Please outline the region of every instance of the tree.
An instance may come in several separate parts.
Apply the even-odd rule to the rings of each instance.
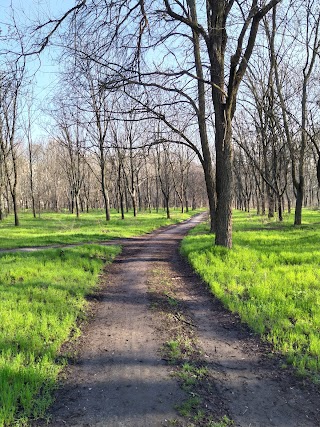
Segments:
[[[26,122],[24,127],[24,131],[26,139],[27,139],[29,167],[29,179],[31,196],[32,208],[33,217],[36,218],[36,205],[35,201],[34,180],[34,167],[33,163],[34,163],[33,159],[34,155],[34,145],[32,136],[31,115],[31,105],[30,103],[27,107],[27,113]]]
[[[260,1],[256,0],[239,2],[232,0],[206,1],[206,12],[202,7],[202,3],[191,0],[182,3],[177,0],[164,0],[146,5],[143,0],[135,2],[124,0],[108,3],[102,1],[80,2],[59,19],[49,21],[38,27],[43,30],[50,26],[45,37],[40,42],[38,51],[44,50],[50,37],[64,20],[73,13],[72,28],[76,28],[73,35],[77,40],[73,47],[79,59],[89,60],[103,66],[105,87],[117,84],[141,86],[150,91],[154,88],[163,92],[162,113],[156,105],[152,105],[152,96],[146,96],[145,101],[130,95],[150,113],[154,114],[182,138],[184,144],[194,149],[203,167],[211,214],[211,229],[216,231],[215,244],[228,247],[232,247],[232,211],[233,179],[232,168],[233,162],[232,123],[236,109],[238,91],[256,42],[260,22],[281,0]],[[194,117],[201,148],[181,132],[176,121],[169,121],[163,113],[163,106],[168,104],[168,94],[173,95],[173,104],[184,106],[189,105]],[[213,175],[212,157],[208,135],[207,117],[212,108],[214,112],[215,125],[216,183]],[[208,97],[208,88],[211,92],[211,101]],[[159,50],[159,56],[154,55]],[[193,52],[192,59],[189,52]],[[179,56],[175,51],[177,47]]]
[[[298,3],[294,12],[299,16],[299,20],[303,17],[303,25],[300,26],[299,31],[301,38],[297,46],[290,46],[291,53],[296,47],[297,51],[296,54],[298,58],[301,54],[300,42],[304,50],[303,54],[302,67],[297,64],[297,69],[301,74],[300,80],[301,90],[297,89],[300,99],[300,119],[296,117],[294,121],[299,124],[299,128],[300,138],[296,138],[290,126],[290,120],[292,123],[292,117],[288,103],[284,94],[283,85],[281,81],[281,73],[278,53],[276,49],[277,15],[277,9],[274,7],[272,18],[272,25],[271,30],[267,24],[265,26],[269,44],[271,61],[274,71],[277,92],[281,108],[284,127],[288,146],[290,150],[292,179],[296,197],[296,204],[294,225],[301,225],[303,204],[305,187],[305,160],[308,143],[308,94],[310,81],[320,49],[320,11],[318,3],[313,0],[309,0]]]
[[[1,74],[0,79],[0,149],[4,172],[5,176],[12,200],[14,215],[14,220],[15,226],[19,226],[17,191],[18,181],[18,143],[16,139],[16,134],[18,117],[19,97],[21,93],[23,80],[25,73],[25,60],[21,64],[17,62],[8,65],[6,72]]]

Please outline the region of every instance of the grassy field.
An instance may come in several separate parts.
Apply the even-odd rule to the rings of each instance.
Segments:
[[[79,334],[79,324],[86,318],[87,302],[86,297],[97,285],[102,267],[113,259],[116,254],[122,249],[118,246],[102,246],[97,244],[87,245],[70,248],[56,249],[48,249],[27,253],[16,252],[10,253],[0,252],[0,298],[1,302],[0,315],[0,426],[22,426],[27,424],[28,420],[42,417],[50,404],[57,377],[66,362],[66,356],[60,352],[62,344],[67,341],[75,339]],[[0,225],[0,240],[2,248],[10,248],[37,245],[75,243],[104,240],[117,237],[127,237],[148,232],[159,226],[185,219],[190,215],[173,212],[171,221],[167,221],[162,211],[158,214],[140,214],[138,218],[128,218],[123,221],[114,212],[110,223],[106,224],[101,213],[85,215],[77,219],[67,214],[45,214],[39,219],[34,219],[28,214],[21,214],[21,228],[14,227],[10,218]]]
[[[43,415],[51,401],[51,395],[57,376],[64,364],[64,358],[59,353],[60,346],[68,339],[76,337],[79,332],[77,321],[85,317],[86,302],[85,297],[96,285],[98,275],[105,262],[109,262],[120,250],[119,246],[106,247],[95,245],[87,245],[63,250],[53,249],[30,253],[13,253],[0,255],[0,296],[1,300],[0,321],[0,426],[21,425],[29,418],[36,418]]]
[[[137,217],[133,217],[132,211],[128,213],[125,220],[121,220],[121,216],[116,211],[112,211],[110,223],[105,221],[105,215],[103,211],[97,211],[90,213],[83,214],[78,218],[68,213],[43,213],[40,218],[35,218],[29,213],[21,212],[20,217],[21,226],[17,227],[14,226],[12,216],[7,217],[4,221],[0,222],[0,249],[5,248],[12,248],[58,244],[70,244],[88,242],[99,242],[113,239],[130,237],[149,232],[164,225],[174,224],[193,215],[198,212],[197,210],[182,214],[179,210],[171,210],[171,220],[166,219],[165,213],[162,210],[157,213],[138,212]]]
[[[256,215],[234,211],[234,245],[231,251],[213,245],[213,236],[208,234],[208,227],[204,224],[194,229],[183,242],[182,253],[187,256],[193,267],[209,285],[213,293],[233,312],[237,312],[240,316],[251,328],[273,344],[275,349],[286,355],[288,363],[293,364],[300,375],[310,375],[315,382],[320,382],[320,219],[320,211],[304,210],[303,215],[303,226],[293,227],[293,216],[287,217],[283,224]]]

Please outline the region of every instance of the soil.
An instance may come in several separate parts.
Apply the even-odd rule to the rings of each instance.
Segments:
[[[123,244],[123,251],[102,275],[100,288],[91,298],[92,315],[77,344],[77,354],[73,362],[67,367],[56,395],[55,403],[50,410],[51,416],[49,426],[117,427],[200,426],[215,426],[220,419],[219,427],[231,425],[245,427],[313,427],[320,426],[319,388],[305,379],[298,378],[292,369],[283,367],[283,360],[234,316],[226,310],[209,292],[206,287],[179,254],[179,243],[188,230],[204,219],[199,215],[181,224],[161,229],[146,236],[130,239]],[[183,377],[186,362],[204,372],[189,383]],[[179,342],[178,351],[174,355],[169,343]],[[188,402],[194,403],[191,409],[182,411]],[[36,422],[33,426],[48,425],[43,422]]]

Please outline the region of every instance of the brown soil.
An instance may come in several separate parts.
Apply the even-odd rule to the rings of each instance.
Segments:
[[[214,426],[224,415],[233,420],[235,426],[248,427],[313,427],[320,426],[319,390],[306,380],[298,379],[290,369],[281,369],[283,360],[240,323],[239,319],[225,310],[220,303],[213,297],[179,254],[178,247],[184,235],[203,218],[198,216],[182,224],[159,230],[147,236],[128,240],[124,245],[122,252],[101,278],[101,288],[93,298],[93,315],[77,345],[77,358],[69,366],[57,392],[55,403],[51,409],[52,416],[50,426],[152,427],[163,426]],[[191,385],[182,379],[183,365],[186,361],[206,373],[194,379]],[[181,416],[181,407],[196,396],[198,401],[185,417]],[[173,355],[168,346],[168,341],[179,341],[178,355]]]

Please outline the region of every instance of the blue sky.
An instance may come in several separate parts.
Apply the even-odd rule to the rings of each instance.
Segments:
[[[0,25],[3,31],[5,28],[5,23],[9,21],[12,14],[11,5],[14,13],[17,24],[21,28],[27,26],[36,25],[40,22],[44,22],[50,18],[56,18],[62,15],[65,11],[74,6],[76,0],[65,0],[61,1],[57,0],[0,0]],[[31,57],[28,58],[28,66],[31,74],[36,73],[32,79],[34,86],[34,95],[36,99],[37,109],[40,110],[41,106],[45,103],[58,88],[58,74],[59,68],[53,59],[58,53],[57,49],[48,48],[40,55],[40,59]],[[36,130],[36,134],[39,135],[43,132],[39,126]]]

